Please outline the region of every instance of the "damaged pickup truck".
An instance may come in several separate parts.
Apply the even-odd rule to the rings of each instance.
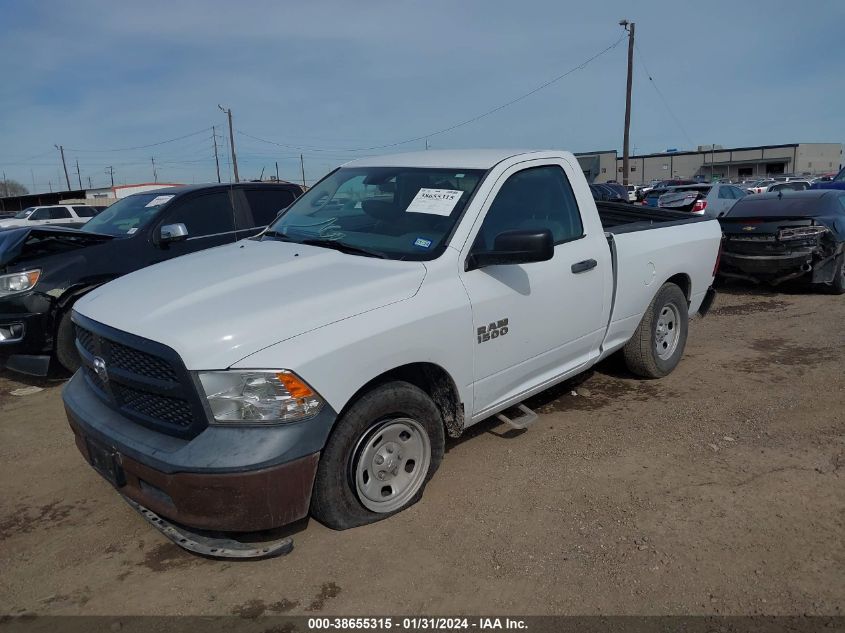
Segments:
[[[725,237],[719,274],[723,278],[736,278],[775,286],[789,280],[801,280],[823,287],[836,294],[845,293],[845,255],[842,250],[845,239],[845,190],[809,190],[751,195],[739,201],[720,221]]]
[[[164,188],[123,197],[79,229],[50,226],[37,226],[0,231],[0,366],[19,373],[44,376],[56,362],[69,371],[76,371],[80,365],[71,318],[72,307],[78,299],[106,282],[149,265],[224,244],[257,234],[303,191],[295,184],[242,183],[231,185],[202,185]]]
[[[146,268],[92,291],[77,303],[73,315],[82,365],[62,394],[78,448],[93,467],[160,528],[162,517],[192,529],[241,532],[274,528],[311,515],[332,528],[344,529],[384,519],[416,502],[443,459],[445,438],[499,413],[512,427],[523,428],[538,417],[520,402],[621,350],[630,370],[649,379],[665,376],[679,364],[688,335],[688,315],[705,313],[713,300],[712,282],[721,238],[718,222],[702,217],[594,201],[578,161],[571,153],[555,151],[456,150],[423,152],[357,160],[330,173],[288,208],[261,236]]]

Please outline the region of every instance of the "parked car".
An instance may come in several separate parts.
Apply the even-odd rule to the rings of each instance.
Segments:
[[[589,185],[592,196],[594,200],[598,201],[627,202],[627,191],[624,196],[616,189],[604,183],[594,183]]]
[[[658,201],[661,196],[673,190],[673,187],[655,187],[647,192],[642,199],[641,205],[654,208],[658,208]]]
[[[638,188],[636,185],[627,185],[626,188],[628,196],[628,201],[632,203],[636,202],[638,198],[637,194]]]
[[[81,226],[97,214],[98,210],[90,206],[82,205],[52,205],[48,206],[38,206],[28,207],[8,218],[0,218],[0,229],[6,229],[20,227],[49,226]]]
[[[725,237],[719,274],[724,277],[738,278],[775,285],[791,279],[799,279],[828,288],[837,295],[845,292],[845,267],[843,263],[843,243],[845,235],[845,191],[829,190],[786,191],[748,196],[736,204],[726,216],[720,218]]]
[[[19,372],[35,375],[46,375],[54,359],[71,372],[77,369],[79,362],[70,315],[75,301],[104,283],[145,266],[254,235],[274,219],[279,210],[289,205],[303,190],[297,185],[244,183],[236,185],[205,185],[159,189],[129,196],[119,200],[79,229],[61,228],[51,226],[11,229],[0,233],[0,365]]]
[[[652,378],[668,375],[681,359],[688,332],[688,315],[706,311],[714,295],[711,287],[722,233],[716,220],[593,200],[577,159],[567,151],[431,151],[360,159],[333,171],[300,198],[259,237],[160,264],[109,283],[78,301],[73,312],[83,364],[62,393],[77,446],[94,468],[151,517],[162,516],[192,530],[249,531],[276,527],[312,515],[331,528],[344,529],[384,519],[416,502],[441,462],[446,434],[456,438],[472,425],[500,412],[508,424],[523,428],[537,417],[527,408],[509,411],[530,396],[583,371],[619,349],[633,373]]]
[[[751,194],[764,193],[769,186],[778,182],[773,179],[762,179],[754,182],[751,186],[747,187],[747,193]]]
[[[809,189],[811,185],[808,181],[802,180],[788,180],[790,181],[777,182],[768,186],[765,190],[765,192],[792,191],[801,191]]]
[[[675,187],[658,198],[658,207],[678,211],[682,211],[712,217],[719,217],[727,213],[737,201],[748,194],[735,185],[722,183],[687,185]]]
[[[845,190],[845,167],[838,174],[828,181],[819,181],[814,183],[811,187],[813,189],[834,189]]]

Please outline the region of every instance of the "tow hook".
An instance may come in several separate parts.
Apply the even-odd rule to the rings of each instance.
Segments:
[[[146,521],[174,543],[186,550],[200,555],[217,558],[250,559],[263,559],[281,556],[290,553],[293,548],[293,539],[288,537],[259,545],[238,541],[229,537],[217,537],[206,534],[200,533],[184,526],[173,524],[142,505],[125,496],[121,495],[125,501],[143,517]]]

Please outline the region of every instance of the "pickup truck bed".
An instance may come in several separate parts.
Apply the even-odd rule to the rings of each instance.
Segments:
[[[670,225],[676,225],[705,221],[709,218],[679,211],[671,211],[643,206],[635,206],[624,203],[597,201],[596,205],[601,223],[607,232],[615,234],[626,232],[639,231]]]

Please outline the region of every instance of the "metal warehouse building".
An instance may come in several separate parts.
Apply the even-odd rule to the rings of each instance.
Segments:
[[[629,184],[640,184],[672,178],[725,179],[732,180],[781,174],[820,175],[838,171],[842,162],[842,145],[838,143],[794,143],[789,144],[748,147],[726,148],[719,145],[701,146],[695,151],[673,151],[652,154],[634,155],[629,158]],[[623,160],[615,150],[576,154],[585,174],[590,182],[623,181]]]

